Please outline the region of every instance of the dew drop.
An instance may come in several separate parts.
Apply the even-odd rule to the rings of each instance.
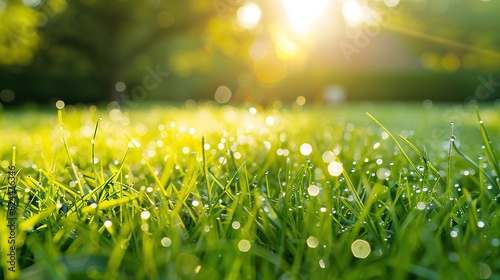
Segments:
[[[365,258],[370,254],[371,250],[370,244],[367,241],[359,239],[355,241],[354,241],[351,246],[351,250],[355,258]]]
[[[235,229],[239,229],[241,225],[240,224],[238,221],[234,221],[232,224],[232,228]]]
[[[308,192],[310,196],[317,196],[319,193],[320,189],[319,187],[315,185],[311,185],[310,187],[309,185]]]
[[[238,245],[238,249],[242,252],[248,252],[250,250],[251,246],[251,244],[249,240],[243,239],[239,241]]]
[[[164,237],[163,239],[162,237],[161,244],[163,247],[167,247],[171,246],[172,242],[170,238],[166,237]]]
[[[426,206],[427,205],[423,202],[418,202],[417,205],[417,209],[422,210],[424,210]]]
[[[150,212],[146,211],[143,211],[141,214],[141,218],[145,220],[149,219],[150,215]]]
[[[313,236],[311,236],[307,239],[307,243],[308,247],[312,248],[316,248],[318,246],[319,242],[317,238]]]

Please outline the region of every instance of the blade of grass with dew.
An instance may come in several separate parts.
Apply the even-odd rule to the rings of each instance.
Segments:
[[[76,181],[79,188],[80,194],[82,196],[84,196],[88,191],[87,189],[85,193],[83,186],[83,185],[79,176],[75,165],[70,153],[68,145],[66,139],[64,135],[64,125],[63,121],[62,110],[58,110],[59,128],[60,126],[61,135],[61,139],[67,155],[70,162],[71,168],[72,172],[73,170],[73,175]]]
[[[417,147],[406,138],[403,136],[399,134],[398,135],[402,141],[406,143],[424,162],[424,165],[432,170],[438,177],[438,178],[444,182],[446,182],[445,180],[438,171],[436,167],[429,161],[429,159],[420,152]],[[424,180],[428,181],[428,178],[424,178]]]
[[[93,136],[91,142],[91,163],[92,169],[94,176],[94,178],[96,182],[96,186],[100,184],[104,181],[104,178],[102,176],[98,176],[95,166],[95,147],[96,137],[100,121],[103,119],[99,117],[96,123]]]
[[[375,117],[368,113],[366,113],[376,124],[386,132],[393,141],[400,151],[405,158],[418,175],[418,176],[422,178],[422,174],[418,169],[417,167],[408,155],[401,145],[388,129],[379,122]]]
[[[495,171],[498,177],[499,175],[500,177],[500,167],[496,154],[492,145],[492,143],[484,125],[483,121],[481,118],[478,107],[476,107],[476,112],[479,123],[479,126],[483,140],[487,153],[487,160],[490,161],[490,164]],[[500,185],[498,185],[498,181],[497,180],[496,189],[496,193],[500,192]]]

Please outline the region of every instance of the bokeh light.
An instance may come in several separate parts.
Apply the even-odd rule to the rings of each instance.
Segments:
[[[173,14],[169,11],[163,11],[159,13],[157,19],[158,25],[163,28],[167,28],[171,27],[174,23],[174,18]]]
[[[238,9],[237,14],[238,21],[241,26],[246,29],[252,29],[256,27],[260,21],[262,14],[262,12],[260,8],[256,3],[252,2],[247,2],[242,6]]]
[[[219,86],[214,95],[214,97],[215,101],[221,104],[227,103],[231,98],[232,97],[232,93],[230,89],[226,86]]]
[[[343,170],[342,164],[338,162],[334,161],[328,165],[328,170],[330,174],[331,175],[337,177],[341,175]]]

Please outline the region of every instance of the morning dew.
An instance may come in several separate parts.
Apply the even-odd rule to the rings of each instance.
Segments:
[[[356,240],[352,243],[351,248],[352,254],[357,258],[365,258],[370,254],[371,250],[370,244],[367,241],[359,239],[357,240]]]
[[[238,249],[242,252],[248,252],[250,250],[251,246],[251,244],[249,240],[243,239],[239,241],[238,245]]]

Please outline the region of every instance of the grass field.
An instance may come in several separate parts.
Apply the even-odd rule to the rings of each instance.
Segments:
[[[86,107],[46,110],[0,111],[1,196],[0,225],[3,275],[7,278],[38,279],[500,279],[500,185],[499,181],[500,167],[495,150],[500,150],[500,110],[492,105],[480,108],[481,122],[474,108],[437,104],[423,108],[421,104],[374,104],[365,103],[326,108],[315,107],[280,109],[216,107],[208,104],[195,108],[149,105],[133,110],[120,110],[114,103],[106,108]],[[12,247],[11,224],[15,227],[15,251]],[[17,185],[14,198],[11,185],[14,177]],[[9,201],[16,205],[13,213],[8,206]],[[10,165],[16,169],[9,174]]]

